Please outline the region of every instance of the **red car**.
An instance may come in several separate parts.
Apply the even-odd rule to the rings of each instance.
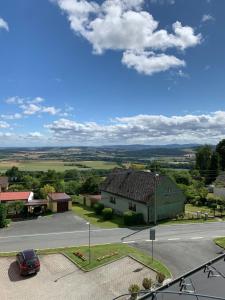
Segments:
[[[33,249],[29,249],[31,250],[25,250],[21,252],[19,252],[16,256],[16,260],[18,264],[20,272],[21,275],[25,275],[34,274],[40,271],[40,262],[38,257],[36,253]]]

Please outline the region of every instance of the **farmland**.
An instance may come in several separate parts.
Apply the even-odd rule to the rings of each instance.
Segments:
[[[111,169],[116,168],[117,164],[112,162],[98,161],[79,161],[78,163],[70,162],[66,162],[58,160],[3,160],[5,161],[0,161],[0,172],[4,172],[14,166],[18,167],[20,171],[46,171],[52,169],[56,170],[54,171],[62,172],[66,170],[73,169],[83,170],[88,169]]]
[[[193,162],[193,154],[194,148],[179,147],[175,148],[157,147],[133,145],[130,146],[98,147],[61,147],[27,148],[0,148],[0,172],[4,172],[14,166],[18,167],[22,171],[45,171],[53,169],[60,172],[72,169],[84,170],[93,169],[100,169],[109,170],[119,166],[130,166],[130,164],[138,164],[138,168],[144,167],[153,161],[158,161],[163,168],[188,169]]]

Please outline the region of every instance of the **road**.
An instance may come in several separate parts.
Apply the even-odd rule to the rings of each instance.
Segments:
[[[65,219],[64,226],[57,227],[53,220],[42,221],[36,224],[34,221],[18,222],[22,224],[14,224],[12,228],[4,229],[0,231],[0,251],[17,251],[26,248],[32,248],[39,249],[44,248],[61,247],[79,245],[84,245],[88,243],[88,229],[86,223],[78,220],[79,227],[69,225],[72,223],[68,219],[68,227]],[[216,237],[225,236],[225,222],[218,222],[214,223],[196,224],[172,225],[162,225],[156,227],[156,243],[164,242],[170,244],[180,241],[188,241],[211,240]],[[100,244],[120,242],[130,243],[148,241],[149,237],[149,228],[140,230],[124,228],[106,229],[101,229],[93,227],[91,230],[91,244]],[[53,223],[53,226],[48,225]]]

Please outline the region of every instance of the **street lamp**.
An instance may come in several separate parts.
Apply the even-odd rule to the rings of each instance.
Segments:
[[[154,176],[154,187],[155,191],[154,196],[154,225],[158,224],[157,223],[157,197],[156,193],[157,183],[157,179],[159,176],[160,175],[156,173]]]
[[[89,241],[88,246],[89,244],[88,248],[89,246],[89,265],[91,261],[91,233],[90,226],[90,222],[85,223],[88,225],[89,231]]]

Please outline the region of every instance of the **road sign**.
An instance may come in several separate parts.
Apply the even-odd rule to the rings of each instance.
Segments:
[[[155,229],[150,229],[150,240],[153,240],[151,241],[155,240]]]

